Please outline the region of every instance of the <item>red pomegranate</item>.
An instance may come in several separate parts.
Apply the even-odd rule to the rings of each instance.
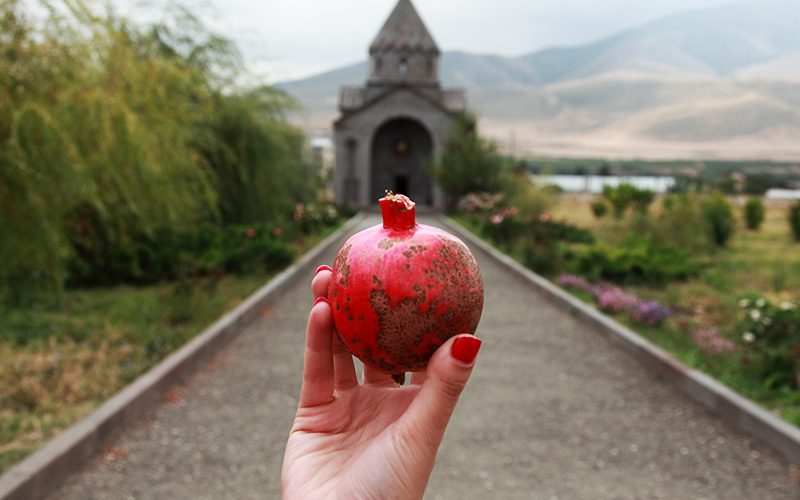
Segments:
[[[483,284],[476,261],[464,243],[441,229],[415,223],[415,203],[403,195],[389,193],[380,201],[383,224],[366,229],[349,238],[336,257],[328,298],[332,308],[335,328],[340,338],[353,354],[364,363],[393,375],[425,369],[428,361],[437,348],[453,335],[476,332],[483,305]]]

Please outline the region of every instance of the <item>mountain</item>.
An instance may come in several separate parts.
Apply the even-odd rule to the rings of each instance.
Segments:
[[[620,154],[649,154],[638,149],[625,152],[625,144],[685,143],[684,154],[725,154],[722,150],[739,152],[744,138],[785,142],[800,132],[800,2],[764,0],[756,2],[694,11],[666,17],[592,43],[571,47],[550,48],[514,58],[445,51],[440,66],[442,85],[466,89],[470,106],[478,112],[488,134],[521,147],[543,150],[542,140],[555,133],[579,141],[597,135],[594,141],[620,144]],[[364,61],[298,81],[278,85],[297,97],[306,107],[305,122],[322,128],[335,117],[339,87],[364,84],[368,69]],[[778,150],[793,157],[800,156],[800,146],[764,148],[767,153]],[[675,148],[669,146],[664,154],[673,154]]]

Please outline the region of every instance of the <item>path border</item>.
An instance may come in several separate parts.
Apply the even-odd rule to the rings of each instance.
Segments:
[[[795,464],[800,464],[800,429],[779,418],[710,376],[687,366],[665,351],[631,330],[505,255],[449,217],[442,216],[441,220],[447,228],[497,261],[504,267],[520,277],[555,305],[593,328],[642,363],[646,367],[676,386],[685,394],[737,428],[750,434],[778,452]]]
[[[170,355],[105,402],[93,412],[47,442],[38,450],[0,476],[0,500],[29,500],[43,497],[61,484],[68,475],[80,469],[86,462],[104,449],[108,442],[121,428],[138,420],[160,403],[166,392],[193,373],[215,353],[224,347],[265,310],[272,299],[283,292],[300,276],[310,278],[311,268],[316,266],[320,255],[344,239],[366,216],[360,212],[309,251],[298,261],[274,277],[266,284],[174,353]]]

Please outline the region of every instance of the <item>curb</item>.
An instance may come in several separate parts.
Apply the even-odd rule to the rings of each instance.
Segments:
[[[303,256],[300,260],[277,275],[233,310],[227,313],[197,336],[127,386],[93,412],[46,443],[38,450],[0,476],[0,500],[16,500],[41,498],[62,482],[70,474],[78,470],[107,444],[108,440],[125,425],[135,422],[160,402],[163,395],[169,388],[183,380],[197,369],[213,354],[221,349],[260,314],[273,297],[283,292],[299,274],[310,273],[320,255],[345,237],[365,216],[360,212]]]
[[[704,373],[689,367],[638,334],[578,299],[562,289],[503,254],[449,217],[443,216],[440,220],[450,230],[518,276],[544,296],[552,303],[594,329],[631,355],[648,368],[673,384],[693,400],[701,404],[719,417],[758,439],[778,452],[793,463],[800,464],[800,429],[765,410],[752,401]]]

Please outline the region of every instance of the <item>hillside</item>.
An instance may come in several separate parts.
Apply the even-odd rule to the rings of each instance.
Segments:
[[[444,86],[466,88],[470,105],[482,118],[484,131],[513,147],[539,151],[550,137],[565,144],[563,153],[581,150],[589,140],[618,145],[607,153],[625,156],[658,155],[650,145],[664,143],[666,154],[726,156],[780,154],[782,159],[800,156],[800,145],[793,145],[791,138],[800,135],[800,11],[800,3],[768,0],[759,2],[690,12],[664,18],[610,37],[580,46],[547,49],[515,58],[447,51],[442,55],[441,78]],[[362,85],[368,73],[364,61],[303,80],[279,85],[302,101],[306,110],[300,119],[303,126],[317,130],[327,128],[336,114],[338,89],[344,85]],[[778,146],[757,151],[742,146],[772,141]]]

